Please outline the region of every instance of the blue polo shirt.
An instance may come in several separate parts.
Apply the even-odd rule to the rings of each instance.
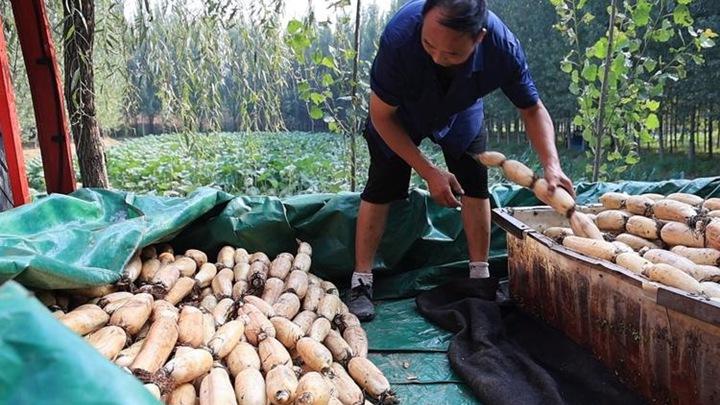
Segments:
[[[370,72],[370,82],[372,91],[387,104],[398,107],[398,113],[402,123],[415,143],[419,144],[423,138],[430,137],[442,146],[444,150],[454,157],[460,157],[481,131],[484,117],[482,97],[500,88],[517,108],[526,108],[535,105],[540,98],[529,71],[525,56],[518,40],[500,19],[493,12],[488,12],[487,34],[466,62],[454,76],[445,93],[437,72],[437,67],[423,48],[421,42],[422,10],[425,0],[414,0],[403,6],[388,23],[380,39],[379,48]],[[388,157],[395,155],[382,140],[370,122],[367,135],[377,138],[384,146]]]

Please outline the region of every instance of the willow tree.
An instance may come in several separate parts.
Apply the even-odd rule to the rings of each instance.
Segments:
[[[63,0],[63,22],[65,95],[73,138],[78,158],[81,178],[84,186],[105,188],[109,186],[104,150],[96,115],[93,58],[93,52],[95,28],[95,5],[93,0]]]

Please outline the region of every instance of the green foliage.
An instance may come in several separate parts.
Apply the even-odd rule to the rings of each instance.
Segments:
[[[692,0],[679,1],[675,3],[658,0],[625,1],[614,10],[609,9],[608,14],[616,16],[614,21],[608,20],[614,36],[610,37],[610,29],[597,36],[590,36],[591,45],[583,46],[582,30],[597,19],[586,8],[586,1],[564,0],[551,0],[558,16],[556,27],[567,39],[571,49],[560,64],[561,70],[571,77],[570,92],[576,96],[579,109],[573,123],[581,128],[584,137],[591,147],[587,157],[594,159],[594,164],[587,166],[594,179],[613,179],[626,174],[628,167],[639,162],[638,143],[651,141],[660,124],[658,114],[667,81],[677,81],[685,78],[688,63],[703,64],[703,49],[714,46],[715,33],[709,28],[696,28],[688,5]]]
[[[128,1],[137,12],[128,20],[123,13],[123,3],[112,0],[96,0],[96,41],[94,54],[98,120],[106,133],[125,127],[138,127],[141,134],[180,130],[194,131],[229,130],[300,130],[341,132],[351,113],[363,116],[364,105],[351,105],[347,97],[350,92],[349,68],[352,57],[353,10],[346,1],[332,2],[334,9],[328,21],[316,21],[310,14],[288,24],[282,15],[282,1],[266,0],[250,2],[210,0],[203,2],[180,0]],[[555,9],[548,0],[518,0],[505,2],[490,2],[491,9],[501,17],[521,41],[542,98],[555,119],[573,116],[577,110],[576,97],[567,91],[572,79],[557,67],[572,73],[574,59],[563,59],[572,48],[577,52],[593,46],[607,28],[605,8],[608,2],[576,1],[583,8],[566,27],[579,38],[576,45],[548,23],[555,18]],[[9,2],[2,2],[0,8],[4,21],[21,125],[25,140],[33,139],[35,122],[21,53],[19,49]],[[389,13],[380,12],[376,4],[363,2],[358,90],[359,100],[366,101],[368,68],[374,56],[377,41],[387,19],[406,0],[393,0]],[[662,49],[649,45],[645,50],[651,57],[642,64],[649,72],[660,70],[659,62],[669,60],[671,50],[681,38],[673,28],[674,21],[687,22],[687,15],[682,7],[675,14],[673,8],[651,34]],[[694,69],[695,56],[683,68],[701,78],[672,95],[684,101],[713,98],[713,80],[702,80],[720,69]],[[706,27],[718,32],[718,1],[678,1],[686,8],[696,27]],[[486,100],[487,118],[507,120],[517,117],[515,109],[498,91]],[[631,17],[642,30],[657,23],[654,1],[632,1]],[[48,0],[47,7],[58,55],[62,55],[62,9],[60,0]],[[700,46],[707,47],[716,41],[710,31],[700,37]],[[593,72],[581,64],[574,69],[590,78]],[[315,95],[313,102],[299,90],[306,85]],[[565,4],[569,13],[572,8],[569,1],[552,0],[557,5]],[[683,40],[690,40],[690,31],[680,31]],[[719,58],[705,57],[710,66]],[[320,54],[317,65],[312,57]]]
[[[368,71],[375,54],[378,39],[389,16],[406,1],[394,0],[388,15],[372,3],[363,1],[358,82],[352,83],[354,10],[345,0],[335,1],[328,21],[318,21],[311,14],[289,22],[282,14],[282,0],[261,0],[250,2],[173,0],[135,1],[137,12],[130,21],[123,15],[122,4],[114,0],[96,0],[96,44],[94,53],[98,118],[106,133],[119,127],[140,127],[149,133],[183,131],[171,142],[171,151],[205,145],[201,131],[282,131],[286,129],[347,135],[361,123],[367,109]],[[640,159],[634,152],[637,143],[658,145],[649,139],[674,120],[681,148],[698,138],[689,136],[689,117],[695,111],[716,121],[720,110],[708,100],[717,100],[720,77],[720,47],[713,47],[720,24],[720,1],[628,0],[621,7],[615,26],[617,34],[610,61],[609,90],[601,153],[605,178],[626,177],[635,170],[628,166]],[[607,53],[608,1],[518,0],[490,2],[491,10],[498,14],[521,41],[542,99],[556,121],[576,115],[575,124],[587,129],[598,115],[598,98],[604,78],[604,57]],[[11,71],[25,141],[34,138],[35,120],[9,2],[0,3],[8,40]],[[486,98],[486,117],[496,123],[513,121],[518,113],[499,91]],[[336,135],[329,142],[338,147],[330,152],[336,163],[345,162],[337,174],[341,189],[348,189],[349,141]],[[62,54],[62,1],[48,0],[47,4],[58,56]],[[358,185],[363,183],[366,149],[361,139],[358,143]],[[30,165],[35,188],[43,189],[40,165],[38,160]],[[583,168],[572,175],[580,177],[591,159],[582,156],[575,167]],[[107,158],[114,174],[126,164],[113,162],[114,150]],[[441,162],[437,150],[426,144],[423,149]],[[123,187],[123,178],[111,173],[116,187]],[[352,85],[357,85],[358,102],[352,103]],[[163,192],[178,188],[162,184],[158,183]],[[549,24],[559,16],[557,30]],[[152,117],[158,127],[149,126]],[[414,184],[424,184],[414,176]],[[264,136],[256,133],[247,139]],[[184,179],[177,184],[192,184]],[[594,140],[592,131],[585,136]],[[657,5],[666,5],[663,13]]]
[[[6,18],[6,16],[12,16],[12,11],[10,2],[0,2],[0,16],[2,16],[5,39],[6,39],[10,71],[13,86],[16,97],[16,105],[19,121],[23,130],[22,136],[22,140],[27,142],[35,139],[36,135],[34,119],[34,111],[31,103],[27,102],[23,102],[23,98],[19,98],[18,95],[25,94],[28,100],[30,97],[30,88],[25,71],[25,67],[17,34],[15,23],[13,18]]]
[[[306,104],[310,119],[317,121],[322,120],[329,131],[349,137],[351,190],[354,190],[357,183],[357,159],[355,138],[362,130],[362,126],[368,111],[369,92],[367,67],[370,64],[363,64],[359,53],[362,49],[361,31],[362,19],[360,11],[362,0],[357,0],[354,17],[351,19],[352,9],[350,0],[339,0],[330,5],[337,15],[334,23],[326,22],[317,23],[311,13],[303,21],[291,20],[287,25],[286,41],[298,63],[296,80],[298,84],[298,95]],[[358,35],[358,44],[354,41]]]
[[[683,152],[668,154],[662,157],[652,154],[652,158],[645,158],[636,162],[632,165],[626,165],[626,169],[622,174],[622,180],[643,181],[661,181],[669,179],[678,179],[717,176],[717,160],[706,155],[700,156],[694,161],[686,159]],[[560,150],[560,157],[564,172],[576,182],[585,181],[591,181],[586,167],[593,162],[585,153],[566,150]],[[495,150],[501,151],[509,157],[525,163],[537,173],[542,173],[542,167],[535,153],[528,148],[526,144],[521,143],[510,145],[505,144],[491,145]],[[505,181],[500,176],[497,170],[490,171],[490,183]],[[616,154],[610,153],[611,158],[619,158]]]
[[[133,191],[166,193],[172,191],[186,193],[201,185],[213,185],[232,193],[249,195],[262,194],[281,196],[317,192],[338,192],[344,190],[346,182],[341,140],[328,134],[274,133],[259,133],[239,134],[222,133],[213,135],[168,135],[148,137],[128,142],[109,151],[109,173],[112,183]],[[169,152],[157,153],[164,150]]]
[[[575,114],[577,107],[574,98],[567,90],[570,81],[568,76],[558,69],[558,64],[569,50],[562,35],[551,26],[555,18],[555,11],[552,5],[546,0],[514,0],[512,1],[493,1],[489,2],[490,9],[500,17],[520,41],[525,52],[532,76],[538,89],[541,98],[555,120],[571,117]],[[507,99],[500,90],[485,98],[485,116],[490,120],[496,120],[508,121],[513,120],[518,116],[517,109]]]
[[[353,88],[357,88],[358,83],[353,83],[353,65],[355,54],[350,34],[355,27],[351,24],[349,1],[335,3],[334,8],[339,15],[332,29],[327,23],[318,23],[309,15],[304,21],[292,20],[288,22],[285,39],[298,63],[296,77],[299,98],[306,103],[310,119],[321,120],[326,124],[329,131],[347,135],[358,132],[361,122],[367,111],[366,102],[356,103],[352,96]],[[358,97],[363,100],[367,100],[367,91]],[[361,71],[360,76],[365,76]]]
[[[118,189],[142,193],[157,193],[163,195],[183,195],[200,186],[215,186],[231,193],[247,195],[260,194],[282,196],[297,194],[349,190],[344,152],[343,139],[331,134],[287,133],[260,133],[172,134],[144,137],[128,141],[107,150],[108,174],[112,186]],[[41,160],[37,158],[27,163],[31,188],[44,190]],[[367,172],[367,166],[363,164],[363,173]]]
[[[112,187],[133,192],[166,195],[183,195],[200,186],[214,186],[238,195],[269,195],[284,196],[308,193],[334,193],[350,190],[350,182],[346,168],[346,148],[343,138],[327,133],[285,133],[255,133],[171,134],[145,137],[126,141],[108,150],[108,172]],[[690,178],[717,174],[717,162],[708,156],[700,156],[693,162],[677,154],[662,158],[644,159],[623,173],[623,179],[655,181],[673,178]],[[543,170],[536,155],[525,143],[511,144],[498,144],[493,139],[488,147],[501,151],[509,157],[526,163],[538,174]],[[561,159],[565,172],[576,181],[588,180],[584,170],[591,161],[584,153],[561,150]],[[29,160],[26,164],[30,185],[36,194],[45,190],[40,157]],[[426,140],[420,147],[435,164],[444,165],[442,154],[438,146]],[[360,147],[358,159],[360,185],[365,181],[369,160],[366,147]],[[506,181],[499,170],[490,170],[489,175],[490,184]],[[419,188],[426,188],[426,183],[414,172],[410,184]]]

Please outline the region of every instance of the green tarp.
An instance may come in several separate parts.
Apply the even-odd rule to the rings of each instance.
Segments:
[[[461,383],[460,378],[453,371],[450,366],[445,352],[371,352],[368,356],[373,363],[383,370],[386,377],[392,385],[402,384],[456,383]]]
[[[0,403],[9,405],[38,404],[48,405],[87,404],[116,404],[141,405],[158,403],[138,380],[106,360],[80,337],[58,323],[50,312],[25,289],[11,280],[0,287]]]
[[[436,328],[422,317],[417,315],[414,298],[383,301],[378,302],[375,321],[367,324],[365,329],[368,335],[370,351],[396,352],[403,351],[428,352],[446,352],[452,335],[448,332]]]
[[[262,250],[271,255],[294,250],[298,238],[310,242],[315,248],[314,269],[322,277],[338,281],[345,281],[353,265],[355,220],[359,199],[358,194],[312,195],[281,199],[270,197],[237,197],[209,188],[202,188],[184,198],[142,196],[114,191],[82,189],[69,196],[51,195],[32,204],[0,214],[0,282],[13,278],[25,286],[41,288],[69,288],[108,283],[117,280],[124,265],[138,247],[175,237],[174,242],[179,248],[194,247],[214,251],[226,243],[244,246],[251,250]],[[462,275],[466,244],[458,210],[437,207],[423,191],[414,190],[407,201],[395,203],[377,259],[380,277],[392,277],[398,281],[398,290],[380,291],[383,297],[413,295],[416,291],[444,280],[448,273]],[[623,190],[630,193],[683,191],[705,196],[720,196],[720,178],[680,180],[657,183],[634,182],[578,185],[579,203],[595,202],[603,192]],[[524,206],[540,204],[529,190],[499,184],[492,189],[493,206]],[[490,256],[500,259],[504,254],[504,234],[495,227]]]
[[[164,198],[101,190],[82,189],[69,196],[61,195],[51,195],[31,204],[0,214],[0,283],[12,278],[26,286],[49,289],[69,288],[112,283],[118,279],[124,265],[138,247],[171,237],[186,226],[230,200],[231,196],[216,190],[206,188],[198,190],[186,198]]]
[[[203,188],[184,198],[155,197],[100,190],[80,190],[69,196],[52,195],[27,206],[0,214],[0,282],[12,279],[27,287],[61,289],[108,283],[118,279],[124,265],[138,247],[172,239],[176,249],[198,248],[213,252],[225,243],[268,252],[271,256],[283,251],[294,251],[297,238],[313,244],[313,272],[343,285],[352,271],[355,222],[359,198],[357,194],[311,195],[280,199],[269,197],[234,197],[213,189]],[[450,335],[426,322],[414,309],[413,295],[450,279],[466,276],[466,243],[458,210],[437,207],[423,191],[414,190],[407,201],[395,203],[377,259],[378,268],[377,297],[382,299],[376,321],[366,325],[373,356],[393,380],[404,402],[475,403],[468,390],[456,380],[444,355]],[[124,398],[147,398],[141,385],[105,370],[119,371],[70,334],[43,307],[14,283],[6,283],[0,290],[0,328],[13,333],[0,333],[0,382],[14,389],[0,392],[0,403],[45,403],[43,394],[29,386],[64,387],[67,383],[50,385],[50,375],[62,374],[58,381],[79,380],[88,394],[121,390],[124,396],[102,395],[91,400],[70,388],[56,398],[64,403],[141,403],[145,399],[129,402]],[[705,197],[720,196],[720,177],[689,181],[681,180],[657,183],[579,184],[577,188],[579,203],[596,202],[600,194],[610,191],[670,193],[682,190]],[[530,191],[500,184],[492,189],[493,206],[526,206],[539,204]],[[494,227],[491,248],[494,273],[504,273],[505,234]],[[49,361],[44,353],[50,348],[54,361]]]

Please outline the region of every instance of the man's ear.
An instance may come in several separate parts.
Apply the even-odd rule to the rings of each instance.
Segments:
[[[477,35],[475,39],[475,43],[476,45],[482,42],[487,33],[487,29],[485,28],[483,28]]]

